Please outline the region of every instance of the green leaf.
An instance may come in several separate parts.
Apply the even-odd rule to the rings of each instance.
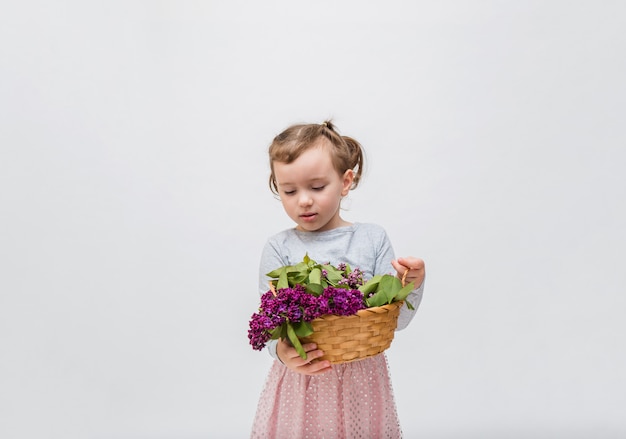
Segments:
[[[270,277],[272,279],[277,279],[280,275],[280,274],[285,268],[286,267],[282,267],[277,269],[276,269],[266,274],[266,276]]]
[[[381,275],[376,275],[366,282],[366,283],[359,287],[359,290],[365,295],[367,295],[371,293],[376,291],[379,285],[379,283],[382,277]]]
[[[405,300],[408,295],[414,288],[414,283],[410,282],[401,289],[400,291],[396,293],[394,301],[398,301]]]
[[[288,278],[286,269],[285,269],[280,272],[279,279],[277,285],[277,289],[279,289],[288,288],[289,286]]]
[[[313,328],[310,322],[296,322],[298,323],[293,323],[293,326],[295,334],[299,337],[306,337],[312,334],[313,334]]]
[[[387,300],[387,303],[391,303],[397,292],[402,289],[401,281],[396,276],[390,275],[383,275],[380,284],[379,291],[383,291]]]
[[[292,272],[294,273],[290,273],[289,282],[290,286],[294,286],[297,284],[305,284],[308,277],[308,272]]]
[[[405,300],[405,303],[408,309],[413,310],[415,310],[414,306],[409,302],[410,301]]]
[[[387,298],[385,293],[383,290],[379,291],[365,300],[368,307],[372,307],[381,306],[387,304]]]
[[[323,265],[322,264],[322,269],[324,269],[327,273],[326,277],[329,283],[334,286],[336,285],[338,281],[342,279],[342,272],[331,265],[327,264]]]
[[[319,284],[315,284],[311,283],[306,285],[306,290],[307,292],[316,296],[320,296],[323,292],[324,288]]]
[[[321,286],[321,270],[318,268],[313,268],[309,274],[309,282],[313,284],[320,284]]]
[[[307,355],[302,346],[296,334],[294,329],[290,323],[286,323],[287,329],[287,335],[293,346],[294,347],[301,358],[306,359]]]
[[[272,341],[273,340],[275,340],[281,337],[282,327],[283,326],[280,326],[275,328],[270,331]]]
[[[304,273],[308,272],[309,268],[309,265],[303,261],[302,261],[293,266],[294,271],[298,271],[299,272]]]

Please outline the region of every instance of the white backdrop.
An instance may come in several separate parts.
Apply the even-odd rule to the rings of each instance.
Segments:
[[[626,132],[626,60],[625,3],[618,1],[341,1],[152,1],[1,2],[0,24],[0,438],[190,439],[247,437],[270,360],[266,352],[254,352],[247,343],[247,321],[258,305],[256,288],[258,257],[267,236],[292,225],[268,189],[266,149],[274,135],[294,122],[319,122],[332,116],[340,131],[363,142],[369,160],[364,182],[348,199],[344,219],[379,223],[387,229],[398,255],[415,255],[427,260],[427,286],[421,309],[411,326],[398,334],[388,354],[401,419],[407,438],[614,438],[626,436],[625,271]]]

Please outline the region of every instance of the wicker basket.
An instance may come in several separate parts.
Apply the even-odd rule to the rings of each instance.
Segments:
[[[383,306],[368,308],[358,311],[356,315],[347,316],[325,315],[312,321],[313,334],[300,340],[303,344],[313,342],[317,344],[318,348],[324,351],[324,355],[318,360],[328,360],[333,364],[345,363],[362,359],[379,354],[388,348],[393,340],[400,309],[404,302],[400,301]]]

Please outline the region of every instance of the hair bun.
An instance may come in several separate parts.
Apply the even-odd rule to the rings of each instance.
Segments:
[[[322,122],[321,125],[323,128],[327,128],[332,131],[335,131],[334,126],[330,120],[326,120]]]

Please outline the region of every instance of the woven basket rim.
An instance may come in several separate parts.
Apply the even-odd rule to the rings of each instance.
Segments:
[[[316,328],[314,333],[302,339],[308,342],[313,341],[326,353],[319,360],[327,359],[334,364],[361,360],[370,356],[379,354],[389,347],[393,339],[399,313],[404,301],[396,301],[389,304],[362,309],[355,314],[343,316],[329,314],[319,317],[311,322]]]
[[[401,307],[404,303],[404,301],[394,301],[392,303],[374,307],[370,307],[362,309],[357,312],[357,314],[363,314],[369,312],[376,312],[376,310],[381,309],[389,310],[397,307]]]

